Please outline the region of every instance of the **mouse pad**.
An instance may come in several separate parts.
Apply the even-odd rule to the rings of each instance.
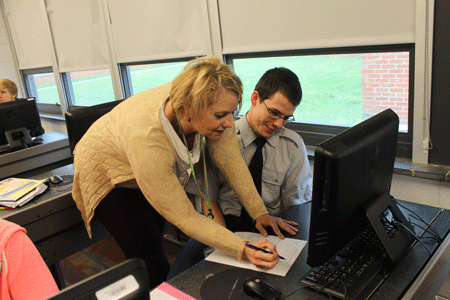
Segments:
[[[231,299],[236,300],[255,299],[244,292],[243,287],[245,280],[250,277],[258,277],[265,280],[267,278],[261,273],[252,270],[244,269],[231,269],[219,272],[208,278],[202,284],[200,291],[201,298],[204,300],[218,300]]]

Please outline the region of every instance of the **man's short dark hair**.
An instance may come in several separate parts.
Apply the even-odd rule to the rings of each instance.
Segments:
[[[290,70],[286,68],[282,67],[278,67],[269,70],[265,72],[256,85],[255,90],[258,91],[262,101],[269,98],[277,92],[281,92],[294,106],[298,106],[300,104],[302,97],[302,91],[300,83],[297,75]]]

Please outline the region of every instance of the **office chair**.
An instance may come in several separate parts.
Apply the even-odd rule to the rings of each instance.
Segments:
[[[102,116],[110,111],[117,105],[123,101],[124,99],[96,105],[93,106],[77,108],[66,112],[65,115],[66,124],[71,153],[73,153],[75,146],[92,124],[98,119]]]

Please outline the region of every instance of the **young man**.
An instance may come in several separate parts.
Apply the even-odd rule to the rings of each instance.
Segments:
[[[287,68],[275,68],[267,71],[258,82],[251,96],[252,106],[245,116],[235,122],[239,146],[245,162],[248,167],[256,151],[256,138],[261,137],[266,140],[262,148],[263,164],[261,182],[255,182],[256,186],[260,185],[260,193],[270,215],[277,215],[290,206],[310,201],[312,194],[312,174],[303,140],[296,132],[283,127],[287,122],[293,119],[293,115],[301,100],[302,94],[301,86],[297,76]],[[215,200],[210,202],[215,221],[233,231],[253,231],[255,227],[254,223],[238,199],[232,188],[228,183],[225,178],[212,163],[206,162],[209,167],[208,178],[208,186],[210,199]],[[204,258],[203,252],[207,247],[191,239],[186,245],[169,274],[168,280]],[[279,227],[291,234],[296,234],[296,223],[278,218],[277,222]],[[194,194],[198,197],[197,185],[193,183],[186,187],[187,192]],[[205,215],[210,214],[205,202],[202,198],[202,210]],[[266,231],[261,225],[258,229],[262,235],[267,235]],[[197,181],[200,187],[204,185],[202,177]],[[283,238],[281,231],[274,230],[275,234]]]
[[[252,106],[246,115],[236,122],[237,136],[241,153],[248,166],[256,150],[255,139],[262,136],[266,141],[262,149],[263,157],[263,165],[261,187],[261,195],[270,215],[277,215],[290,206],[311,200],[312,188],[312,175],[304,143],[301,137],[293,131],[283,127],[288,121],[293,120],[293,115],[301,100],[302,92],[298,77],[291,71],[285,68],[276,68],[268,71],[263,75],[257,84],[251,96]],[[219,204],[225,220],[227,228],[233,231],[249,231],[253,229],[253,222],[248,215],[221,174],[219,174]]]

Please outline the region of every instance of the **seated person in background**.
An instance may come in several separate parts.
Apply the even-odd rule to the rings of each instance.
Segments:
[[[13,101],[17,99],[17,95],[18,91],[17,85],[12,81],[8,79],[0,79],[0,103],[3,103]],[[35,137],[44,134],[45,132],[44,128],[41,126],[39,127],[33,128],[29,130],[29,133],[31,137]],[[4,144],[6,143],[6,139],[4,136],[0,136],[0,145]]]
[[[0,219],[0,299],[5,300],[36,300],[44,299],[54,294],[59,291],[57,286],[47,266],[35,246],[26,234],[26,230],[15,223]]]
[[[271,215],[277,215],[290,206],[310,201],[312,196],[312,174],[304,143],[301,137],[293,131],[282,126],[293,118],[294,111],[300,103],[302,95],[301,86],[297,76],[287,68],[274,68],[266,72],[258,82],[251,96],[252,106],[245,116],[236,122],[237,138],[243,158],[252,173],[251,161],[256,149],[256,139],[262,136],[266,141],[262,148],[263,160],[262,178],[255,185],[259,191],[267,209]],[[211,199],[218,199],[218,202],[211,202],[211,208],[215,217],[215,221],[233,231],[253,231],[255,227],[254,223],[221,172],[215,167],[211,161],[207,159],[207,165],[215,172],[207,172],[216,176],[208,176],[208,190]],[[185,246],[170,272],[168,278],[170,279],[204,258],[204,250],[208,247],[190,238]],[[197,194],[190,181],[186,189],[189,193]],[[202,198],[202,209],[205,216],[209,212]],[[255,226],[263,235],[267,234],[266,230],[259,226]],[[273,230],[279,237],[283,238],[282,232]],[[295,222],[283,221],[295,226]]]
[[[8,79],[0,79],[0,103],[6,102],[13,101],[16,99],[18,90],[16,84],[12,81]]]

